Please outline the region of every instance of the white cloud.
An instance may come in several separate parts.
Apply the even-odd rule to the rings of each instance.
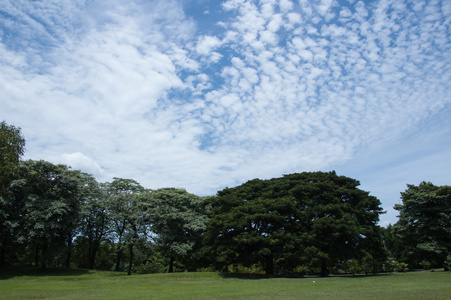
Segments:
[[[92,159],[80,152],[76,152],[74,153],[66,154],[62,154],[60,158],[53,158],[52,160],[65,164],[71,167],[75,170],[80,170],[94,175],[95,176],[100,177],[104,173],[101,167]]]
[[[203,55],[207,55],[213,50],[220,46],[221,42],[217,37],[211,36],[202,36],[199,40],[198,45],[197,43],[196,49],[198,53]]]
[[[286,12],[290,11],[293,7],[293,2],[290,0],[280,0],[280,1],[279,5],[282,12]]]
[[[21,127],[27,140],[27,158],[63,161],[96,173],[105,181],[114,176],[135,179],[150,188],[165,186],[185,187],[191,192],[209,194],[226,185],[230,186],[255,177],[268,178],[288,173],[345,166],[375,144],[381,148],[365,158],[375,162],[367,168],[374,168],[381,160],[384,146],[400,139],[450,105],[449,84],[451,78],[447,28],[451,12],[445,1],[408,5],[403,1],[350,2],[345,8],[335,1],[264,1],[228,0],[220,5],[224,12],[208,7],[209,15],[201,14],[202,22],[212,20],[209,28],[196,25],[198,16],[186,16],[181,1],[131,1],[126,4],[118,0],[111,5],[100,1],[78,2],[8,2],[1,9],[12,17],[0,19],[0,90],[1,118]],[[352,169],[352,173],[375,182],[382,182]],[[403,171],[396,182],[408,175]]]

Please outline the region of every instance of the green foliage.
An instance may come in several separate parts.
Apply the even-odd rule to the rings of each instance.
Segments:
[[[446,259],[444,263],[444,267],[445,271],[450,271],[451,269],[451,254],[449,254]]]
[[[398,272],[407,272],[408,270],[408,264],[403,262],[396,262],[394,266],[394,270]]]
[[[386,272],[395,272],[393,271],[400,272],[404,272],[408,271],[408,264],[404,262],[400,262],[392,259],[389,259],[385,261],[383,265],[383,271]]]
[[[132,271],[133,259],[133,247],[140,239],[145,238],[145,225],[139,203],[142,196],[146,191],[139,183],[134,180],[130,179],[115,178],[111,183],[106,183],[104,186],[108,199],[105,203],[105,211],[108,219],[112,224],[111,228],[116,242],[117,251],[116,258],[116,266],[115,270],[119,271],[121,267],[122,256],[125,248],[128,248],[129,252],[128,274],[130,275]]]
[[[109,227],[109,221],[107,213],[107,195],[92,175],[79,172],[79,196],[82,200],[81,219],[79,230],[83,237],[86,237],[86,249],[85,253],[86,260],[83,267],[96,268],[96,258],[102,242],[107,239]]]
[[[205,239],[208,248],[215,258],[218,265],[226,266],[232,263],[239,263],[247,266],[260,262],[269,274],[274,272],[273,260],[292,266],[307,263],[319,263],[323,275],[327,273],[327,268],[343,260],[362,257],[366,253],[372,253],[373,257],[383,257],[383,251],[379,247],[380,233],[377,224],[379,214],[382,212],[379,200],[358,188],[359,181],[342,176],[338,176],[334,173],[315,172],[311,173],[292,174],[269,180],[254,179],[232,189],[228,188],[218,192],[218,196],[210,199],[212,211]]]
[[[265,274],[265,270],[262,269],[261,265],[257,264],[254,264],[248,267],[244,266],[240,264],[232,264],[227,267],[227,271],[228,273],[245,274]]]
[[[167,267],[164,258],[159,255],[154,255],[147,260],[142,264],[137,267],[137,273],[143,274],[158,273],[162,273],[166,272]]]
[[[355,259],[352,259],[347,262],[345,268],[346,266],[346,271],[352,274],[359,274],[361,273],[363,269],[360,263]]]
[[[413,185],[409,185],[405,192],[401,193],[403,204],[394,206],[400,213],[399,219],[395,226],[395,233],[400,240],[402,247],[398,247],[398,257],[413,267],[422,267],[426,265],[429,267],[441,267],[451,250],[451,186],[436,186],[429,182],[422,182],[417,186]]]
[[[6,262],[6,255],[14,250],[14,228],[17,222],[16,205],[12,202],[11,195],[10,185],[17,175],[17,169],[20,159],[24,153],[25,147],[25,140],[21,133],[20,129],[1,121],[0,126],[0,268],[5,266]]]
[[[145,200],[145,209],[148,213],[151,228],[155,235],[154,239],[161,248],[163,252],[169,256],[169,272],[173,272],[173,265],[174,259],[195,259],[199,254],[194,251],[200,247],[201,239],[201,234],[204,232],[208,218],[206,214],[207,209],[204,198],[189,193],[182,189],[168,188],[164,188],[155,190],[148,194]]]
[[[2,195],[4,190],[7,186],[12,178],[15,169],[19,163],[20,159],[24,153],[25,149],[25,140],[21,133],[20,128],[16,128],[15,126],[6,124],[4,121],[0,123],[0,196]]]
[[[74,231],[78,224],[81,209],[81,204],[80,200],[77,196],[79,186],[76,178],[77,173],[70,170],[64,165],[57,165],[44,161],[34,161],[30,160],[21,163],[20,174],[22,179],[13,182],[12,187],[13,200],[16,204],[18,209],[17,213],[19,217],[16,220],[16,231],[17,241],[31,247],[41,249],[41,267],[45,268],[48,261],[55,257],[53,253],[66,244],[69,247],[73,237]],[[70,255],[69,249],[66,255]]]

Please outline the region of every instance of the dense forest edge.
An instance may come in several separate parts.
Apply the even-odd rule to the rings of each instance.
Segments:
[[[451,186],[437,186],[429,182],[411,185],[401,194],[402,203],[393,207],[400,212],[398,222],[385,228],[378,225],[379,217],[383,212],[380,200],[359,188],[359,181],[333,172],[307,172],[290,174],[268,180],[254,179],[238,186],[221,190],[214,196],[201,197],[178,188],[147,189],[133,179],[115,178],[110,182],[99,183],[92,175],[62,165],[40,160],[22,160],[25,150],[25,140],[19,127],[0,122],[0,269],[33,266],[43,269],[57,267],[123,271],[128,273],[155,273],[185,271],[213,271],[281,276],[302,276],[306,274],[373,273],[438,268],[449,270],[451,263]]]

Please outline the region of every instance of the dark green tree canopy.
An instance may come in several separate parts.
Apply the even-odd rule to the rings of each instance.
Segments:
[[[25,149],[25,140],[21,133],[20,128],[16,128],[15,126],[9,125],[2,121],[0,124],[0,192],[4,190],[8,184],[9,180],[11,180],[11,176],[14,169],[18,164],[20,159],[24,153]]]
[[[236,263],[250,264],[260,260],[265,267],[267,273],[272,273],[274,260],[284,265],[304,264],[308,261],[317,261],[324,273],[328,267],[338,261],[353,258],[360,258],[370,245],[368,240],[376,234],[379,215],[382,211],[379,200],[358,188],[359,181],[343,176],[337,176],[335,172],[307,172],[303,173],[287,175],[269,180],[254,179],[234,188],[227,188],[218,192],[216,197],[211,198],[212,211],[206,237],[207,242],[218,263],[225,265]]]
[[[4,266],[7,248],[11,248],[12,241],[14,240],[13,235],[13,227],[16,222],[16,217],[17,207],[11,201],[11,193],[10,184],[14,178],[20,159],[24,153],[25,147],[25,140],[22,135],[20,129],[1,121],[0,126],[0,267]]]
[[[422,182],[418,186],[412,185],[407,185],[407,189],[401,193],[402,203],[394,207],[400,213],[398,222],[395,225],[395,231],[401,238],[404,246],[401,254],[401,258],[409,263],[411,267],[420,266],[422,261],[426,261],[435,266],[442,266],[448,254],[451,254],[451,186],[436,186],[430,182]]]

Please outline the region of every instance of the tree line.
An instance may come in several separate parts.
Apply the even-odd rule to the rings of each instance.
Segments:
[[[228,272],[253,272],[271,274],[295,275],[315,273],[325,276],[331,272],[372,272],[439,267],[449,269],[451,242],[451,187],[424,182],[417,186],[411,185],[401,195],[403,204],[394,206],[400,213],[398,222],[385,228],[378,226],[379,217],[383,212],[380,201],[369,193],[358,188],[360,181],[331,172],[308,172],[291,174],[267,180],[254,179],[236,187],[219,190],[215,196],[201,197],[176,188],[146,189],[133,179],[115,178],[110,182],[100,183],[91,175],[63,165],[40,160],[21,160],[25,150],[25,141],[19,129],[2,121],[0,131],[1,166],[0,171],[0,266],[35,265],[44,269],[50,267],[73,267],[147,273],[158,272],[217,270]]]

